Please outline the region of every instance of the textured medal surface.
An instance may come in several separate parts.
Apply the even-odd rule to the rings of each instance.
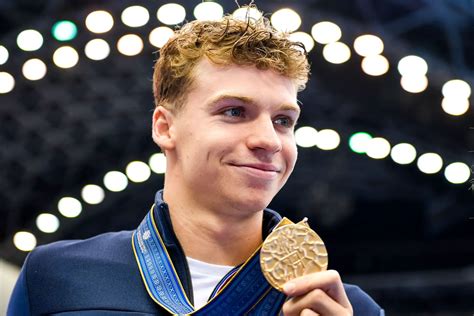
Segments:
[[[326,270],[328,263],[328,257],[325,245],[320,237],[305,223],[300,223],[296,224],[289,224],[276,229],[265,239],[260,252],[260,261],[262,272],[269,283],[275,288],[281,291],[284,284],[288,281],[301,276],[312,273]]]

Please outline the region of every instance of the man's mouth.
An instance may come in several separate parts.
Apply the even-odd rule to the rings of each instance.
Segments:
[[[262,180],[272,180],[276,179],[278,175],[282,170],[276,166],[272,164],[264,163],[232,163],[231,166],[235,167],[242,172],[248,176]]]
[[[266,172],[269,172],[280,173],[281,169],[272,164],[264,163],[233,163],[230,165],[232,165],[236,167],[244,167],[258,170]]]

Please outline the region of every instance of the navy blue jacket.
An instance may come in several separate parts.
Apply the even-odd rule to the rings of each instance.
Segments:
[[[149,297],[141,277],[132,249],[131,241],[132,230],[102,234],[86,240],[61,241],[38,247],[28,255],[23,267],[9,303],[7,316],[39,315],[169,315]],[[167,205],[162,200],[161,191],[157,195],[156,206],[154,210],[158,228],[189,299],[193,302],[192,285],[185,255],[173,230]],[[354,310],[354,315],[369,316],[383,315],[383,310],[364,292],[357,286],[344,284],[345,288]],[[278,214],[270,210],[265,210],[263,230],[265,237],[281,218]]]

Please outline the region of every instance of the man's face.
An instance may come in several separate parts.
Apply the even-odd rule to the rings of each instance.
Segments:
[[[263,71],[254,67],[233,65],[224,67],[212,63],[205,58],[196,66],[194,83],[181,110],[174,116],[170,131],[174,138],[175,146],[168,154],[168,159],[174,159],[174,175],[170,175],[193,200],[209,207],[220,209],[225,208],[229,211],[252,212],[259,211],[266,207],[286,182],[294,167],[297,156],[297,151],[294,136],[294,124],[298,118],[300,109],[297,104],[297,91],[293,81],[270,70]]]

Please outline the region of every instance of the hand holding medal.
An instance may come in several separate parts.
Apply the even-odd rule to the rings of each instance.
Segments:
[[[327,271],[328,259],[326,248],[321,238],[307,225],[307,219],[295,224],[284,218],[279,225],[265,240],[260,251],[260,263],[263,274],[269,283],[275,288],[291,297],[283,306],[284,315],[352,315],[352,308],[345,292],[341,279],[336,271]]]

